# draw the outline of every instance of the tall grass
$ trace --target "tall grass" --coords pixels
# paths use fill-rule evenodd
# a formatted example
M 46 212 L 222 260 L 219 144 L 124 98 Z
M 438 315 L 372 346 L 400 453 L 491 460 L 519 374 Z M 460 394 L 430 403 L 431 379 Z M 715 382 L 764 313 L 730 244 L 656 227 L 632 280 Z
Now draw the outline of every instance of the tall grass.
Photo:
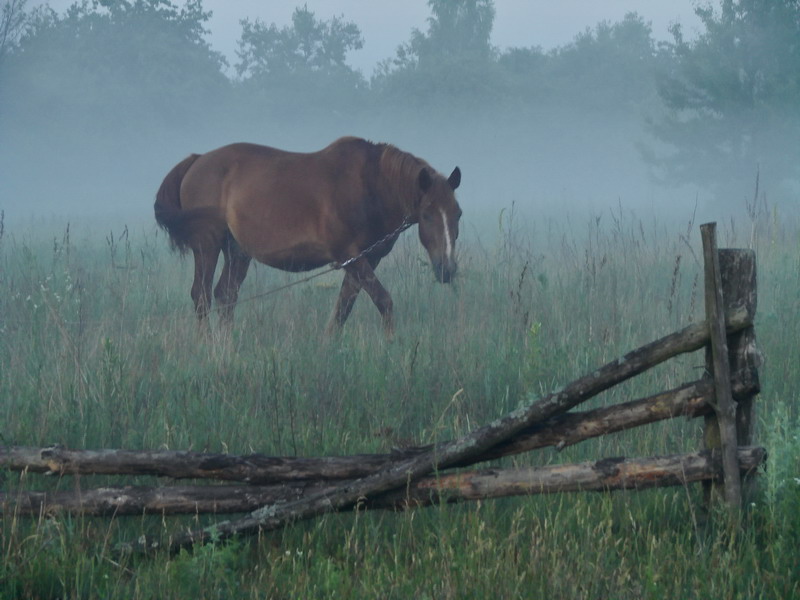
M 54 232 L 0 229 L 0 440 L 2 444 L 181 449 L 280 455 L 323 455 L 381 451 L 456 437 L 642 344 L 703 317 L 698 229 L 690 214 L 679 227 L 641 222 L 620 211 L 567 223 L 527 221 L 510 208 L 479 229 L 465 222 L 459 281 L 451 286 L 436 285 L 414 233 L 407 233 L 378 271 L 395 300 L 398 334 L 391 343 L 384 339 L 376 309 L 362 296 L 342 333 L 329 339 L 321 335 L 339 289 L 337 273 L 238 307 L 232 334 L 199 335 L 188 298 L 192 264 L 168 252 L 165 238 L 152 227 L 84 230 L 65 224 Z M 766 357 L 756 439 L 770 450 L 769 465 L 741 533 L 732 538 L 704 517 L 697 488 L 518 498 L 394 514 L 375 511 L 329 516 L 256 539 L 200 548 L 191 554 L 119 561 L 111 551 L 115 542 L 214 521 L 214 517 L 107 519 L 61 516 L 25 519 L 7 515 L 0 525 L 0 598 L 202 598 L 335 597 L 430 598 L 494 597 L 645 598 L 787 598 L 800 595 L 800 572 L 795 552 L 800 540 L 800 359 L 796 335 L 800 303 L 800 240 L 797 223 L 755 206 L 747 223 L 724 223 L 722 245 L 750 245 L 758 252 L 759 286 L 758 340 Z M 701 446 L 698 422 L 677 420 L 553 451 L 506 459 L 505 464 L 533 464 L 690 451 Z M 704 358 L 700 352 L 674 360 L 591 401 L 603 405 L 658 391 L 701 376 Z M 119 483 L 115 478 L 46 478 L 0 471 L 2 490 L 62 489 Z M 251 272 L 240 295 L 243 299 L 297 277 L 259 266 Z M 152 483 L 140 477 L 124 483 Z

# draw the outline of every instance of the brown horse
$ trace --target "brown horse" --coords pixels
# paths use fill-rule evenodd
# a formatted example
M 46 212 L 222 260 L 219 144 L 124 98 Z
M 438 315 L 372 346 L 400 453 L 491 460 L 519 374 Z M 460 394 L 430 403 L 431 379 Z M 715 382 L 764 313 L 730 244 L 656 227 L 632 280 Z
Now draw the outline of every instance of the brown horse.
M 168 232 L 173 247 L 194 252 L 195 272 L 191 293 L 199 320 L 204 323 L 211 307 L 212 282 L 220 251 L 224 256 L 224 267 L 214 292 L 223 320 L 231 321 L 238 294 L 252 258 L 273 267 L 289 271 L 307 271 L 329 264 L 346 264 L 343 283 L 328 330 L 344 324 L 362 287 L 381 313 L 386 333 L 393 333 L 392 298 L 373 273 L 381 259 L 389 253 L 405 225 L 418 224 L 420 241 L 428 252 L 437 281 L 448 283 L 456 272 L 455 247 L 461 210 L 453 194 L 462 176 L 457 166 L 447 179 L 422 160 L 391 145 L 346 136 L 315 153 L 295 153 L 247 143 L 232 144 L 201 155 L 192 154 L 170 170 L 158 190 L 154 207 L 157 223 Z

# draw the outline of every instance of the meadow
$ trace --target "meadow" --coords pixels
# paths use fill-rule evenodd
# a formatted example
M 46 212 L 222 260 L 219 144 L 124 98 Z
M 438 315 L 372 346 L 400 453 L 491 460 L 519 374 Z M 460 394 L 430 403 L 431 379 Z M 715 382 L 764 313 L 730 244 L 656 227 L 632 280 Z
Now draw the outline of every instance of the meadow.
M 699 228 L 691 214 L 679 221 L 642 220 L 620 210 L 558 222 L 521 215 L 511 207 L 482 218 L 466 214 L 459 243 L 460 274 L 452 286 L 436 284 L 414 229 L 406 233 L 377 272 L 395 300 L 397 335 L 387 342 L 376 309 L 362 296 L 340 335 L 323 335 L 342 277 L 336 272 L 265 298 L 240 303 L 231 335 L 198 333 L 189 298 L 192 263 L 169 251 L 166 236 L 153 225 L 90 227 L 52 221 L 0 227 L 0 445 L 182 450 L 310 456 L 380 452 L 457 437 L 643 344 L 704 317 Z M 800 222 L 762 205 L 740 219 L 720 224 L 720 247 L 754 247 L 758 259 L 759 301 L 756 330 L 764 361 L 755 440 L 769 451 L 768 465 L 746 507 L 743 529 L 732 535 L 704 510 L 699 486 L 604 494 L 557 494 L 441 506 L 398 513 L 367 511 L 329 515 L 276 532 L 168 556 L 118 558 L 116 543 L 214 522 L 215 516 L 106 519 L 64 515 L 34 519 L 5 515 L 0 522 L 0 598 L 636 598 L 800 598 L 800 394 Z M 548 464 L 620 456 L 642 456 L 693 451 L 701 446 L 701 420 L 678 419 L 556 450 L 549 449 L 502 460 L 505 465 Z M 590 407 L 632 399 L 699 378 L 705 362 L 701 352 L 677 358 L 590 401 Z M 72 477 L 54 478 L 0 471 L 0 486 L 4 492 L 156 482 L 153 478 Z M 252 269 L 240 293 L 243 299 L 300 277 L 261 267 Z

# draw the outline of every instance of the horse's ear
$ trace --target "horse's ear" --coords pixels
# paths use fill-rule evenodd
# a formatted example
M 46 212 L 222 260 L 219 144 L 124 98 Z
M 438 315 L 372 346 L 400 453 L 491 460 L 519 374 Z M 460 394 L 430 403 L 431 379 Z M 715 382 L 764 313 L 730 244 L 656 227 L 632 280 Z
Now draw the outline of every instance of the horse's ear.
M 433 182 L 431 175 L 427 168 L 423 167 L 420 171 L 418 177 L 418 183 L 421 190 L 425 192 L 430 188 Z
M 461 172 L 459 167 L 455 167 L 455 168 L 449 177 L 448 182 L 452 190 L 456 190 L 459 186 L 461 181 Z

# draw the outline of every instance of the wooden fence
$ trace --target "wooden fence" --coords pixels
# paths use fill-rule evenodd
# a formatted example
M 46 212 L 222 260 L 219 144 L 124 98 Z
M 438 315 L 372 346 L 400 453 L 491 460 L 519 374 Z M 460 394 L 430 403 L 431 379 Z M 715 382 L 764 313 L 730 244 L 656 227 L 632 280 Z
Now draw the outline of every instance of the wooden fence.
M 758 369 L 760 355 L 755 345 L 756 277 L 754 252 L 748 250 L 716 249 L 715 224 L 701 225 L 704 246 L 706 319 L 646 345 L 461 438 L 452 441 L 384 454 L 313 458 L 226 455 L 170 451 L 74 450 L 63 448 L 0 447 L 0 469 L 57 475 L 90 474 L 156 475 L 178 479 L 213 479 L 236 483 L 180 486 L 125 486 L 69 491 L 0 493 L 1 515 L 31 516 L 62 511 L 107 516 L 152 514 L 247 513 L 244 517 L 180 535 L 167 542 L 172 551 L 197 543 L 280 528 L 292 522 L 330 512 L 362 507 L 398 510 L 434 504 L 524 494 L 647 488 L 703 482 L 709 502 L 718 496 L 725 501 L 732 524 L 738 522 L 742 499 L 742 474 L 751 474 L 765 461 L 767 451 L 752 444 L 753 400 L 759 390 Z M 583 463 L 509 469 L 462 470 L 477 463 L 545 447 L 562 448 L 587 439 L 671 418 L 688 416 L 705 418 L 704 449 L 693 453 L 642 458 L 609 458 Z M 671 358 L 706 347 L 706 373 L 701 379 L 656 395 L 586 412 L 567 412 L 600 393 Z M 163 539 L 142 539 L 125 545 L 125 551 L 147 551 L 162 546 Z

